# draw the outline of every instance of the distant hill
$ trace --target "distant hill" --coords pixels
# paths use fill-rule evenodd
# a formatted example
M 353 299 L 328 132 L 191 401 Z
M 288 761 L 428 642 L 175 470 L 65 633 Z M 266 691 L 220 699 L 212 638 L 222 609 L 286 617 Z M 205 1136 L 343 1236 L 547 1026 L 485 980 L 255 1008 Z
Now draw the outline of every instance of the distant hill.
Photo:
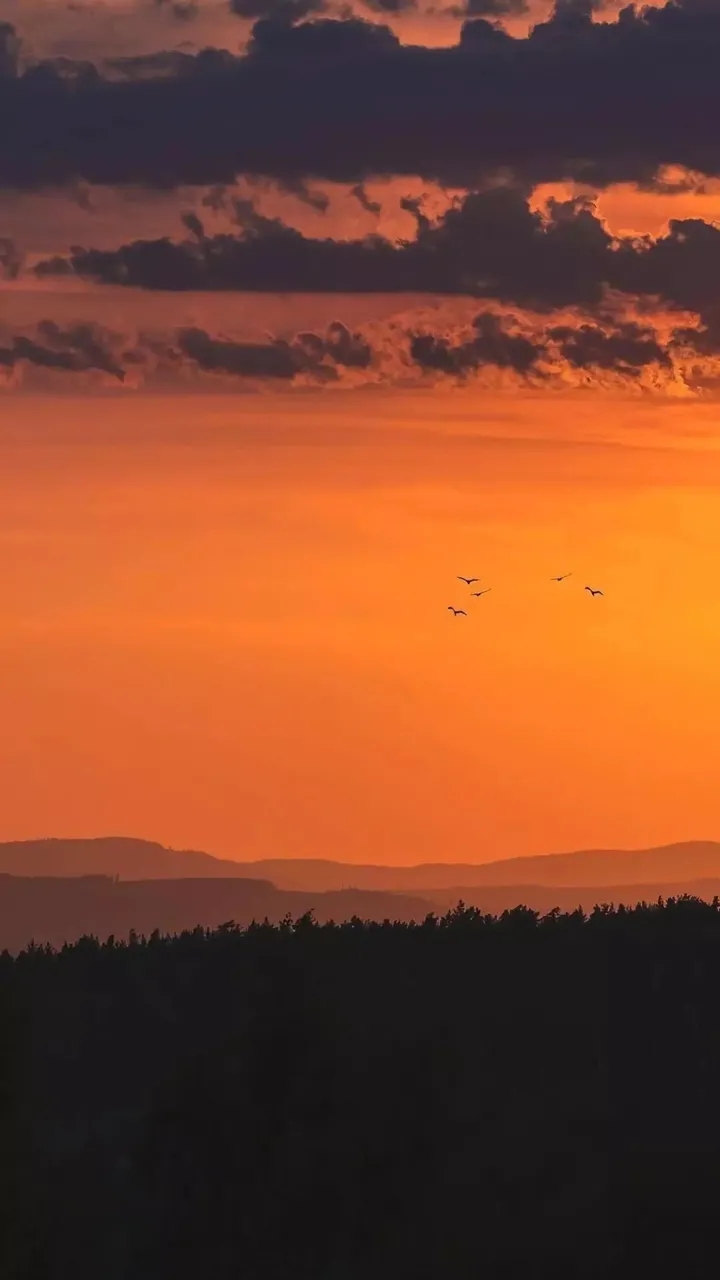
M 0 950 L 19 951 L 31 941 L 59 946 L 85 935 L 126 938 L 131 930 L 148 935 L 157 929 L 164 933 L 177 932 L 200 925 L 214 928 L 231 920 L 242 926 L 267 918 L 276 923 L 289 914 L 297 918 L 312 909 L 318 922 L 347 920 L 354 916 L 372 920 L 421 920 L 432 908 L 430 901 L 409 896 L 358 891 L 319 893 L 282 891 L 263 880 L 178 878 L 117 882 L 106 876 L 65 877 L 17 877 L 0 874 Z
M 581 907 L 588 913 L 597 902 L 634 904 L 639 901 L 652 902 L 678 894 L 678 885 L 662 883 L 604 887 L 513 886 L 459 887 L 413 895 L 369 890 L 294 891 L 275 888 L 269 881 L 236 877 L 228 879 L 174 878 L 118 881 L 106 876 L 60 877 L 17 877 L 0 874 L 0 949 L 16 952 L 32 941 L 60 946 L 84 936 L 127 938 L 131 929 L 141 934 L 178 932 L 198 926 L 213 928 L 231 920 L 246 927 L 253 919 L 278 922 L 289 913 L 295 919 L 312 909 L 318 922 L 347 920 L 354 916 L 370 920 L 421 921 L 429 913 L 444 914 L 461 900 L 492 915 L 522 904 L 543 914 L 555 907 L 568 911 Z M 709 900 L 720 895 L 720 879 L 687 881 L 680 889 Z
M 97 875 L 118 876 L 122 879 L 215 878 L 248 877 L 247 865 L 220 859 L 199 851 L 170 849 L 156 842 L 126 837 L 102 837 L 93 839 L 46 839 L 0 843 L 0 873 L 22 876 L 78 876 Z
M 245 874 L 267 877 L 280 888 L 325 890 L 348 887 L 388 891 L 422 893 L 429 890 L 455 889 L 459 884 L 466 887 L 547 885 L 591 888 L 609 886 L 684 882 L 701 878 L 720 878 L 720 843 L 694 841 L 641 850 L 592 850 L 500 860 L 478 864 L 423 864 L 407 867 L 353 865 L 321 860 L 266 860 L 242 863 Z
M 402 867 L 343 863 L 331 860 L 274 859 L 245 862 L 219 859 L 202 851 L 169 849 L 156 842 L 124 837 L 105 837 L 96 839 L 50 839 L 0 843 L 0 873 L 22 876 L 119 876 L 121 880 L 216 879 L 263 880 L 284 891 L 322 893 L 349 890 L 433 897 L 438 892 L 467 895 L 470 889 L 512 886 L 517 892 L 546 887 L 611 891 L 621 886 L 684 886 L 697 880 L 720 879 L 720 842 L 694 841 L 640 850 L 591 850 L 477 863 L 439 863 Z

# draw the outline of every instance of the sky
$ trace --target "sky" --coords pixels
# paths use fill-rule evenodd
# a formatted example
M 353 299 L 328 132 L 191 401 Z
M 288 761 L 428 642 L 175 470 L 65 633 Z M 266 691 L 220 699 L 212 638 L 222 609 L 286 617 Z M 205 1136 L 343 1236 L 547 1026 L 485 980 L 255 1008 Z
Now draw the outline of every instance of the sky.
M 715 584 L 720 532 L 720 145 L 716 136 L 720 2 L 693 0 L 645 9 L 477 0 L 446 7 L 393 0 L 350 6 L 299 0 L 58 4 L 7 0 L 0 30 L 0 706 L 1 839 L 129 834 L 236 858 L 325 857 L 354 862 L 486 861 L 496 857 L 718 837 L 719 612 Z M 476 599 L 457 576 L 477 577 L 489 593 Z

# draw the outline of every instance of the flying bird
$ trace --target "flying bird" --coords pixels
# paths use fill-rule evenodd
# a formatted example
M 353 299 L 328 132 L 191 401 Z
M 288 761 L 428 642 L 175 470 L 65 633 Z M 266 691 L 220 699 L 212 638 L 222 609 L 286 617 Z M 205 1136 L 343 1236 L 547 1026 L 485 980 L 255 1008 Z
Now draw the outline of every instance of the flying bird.
M 470 594 L 474 597 L 479 597 L 489 592 L 492 588 L 486 588 Z
M 468 578 L 458 575 L 458 580 L 459 580 L 469 585 L 480 581 L 480 579 L 476 577 L 472 577 Z
M 560 575 L 552 578 L 551 581 L 556 582 L 561 582 L 570 576 L 571 576 L 571 573 L 565 573 L 567 574 Z
M 594 589 L 588 586 L 583 589 L 588 592 L 593 596 L 598 595 L 602 596 L 604 594 L 602 590 L 598 589 Z
M 449 611 L 453 612 L 454 616 L 462 615 L 463 616 L 467 616 L 466 612 L 461 609 L 457 609 L 451 606 L 447 606 Z

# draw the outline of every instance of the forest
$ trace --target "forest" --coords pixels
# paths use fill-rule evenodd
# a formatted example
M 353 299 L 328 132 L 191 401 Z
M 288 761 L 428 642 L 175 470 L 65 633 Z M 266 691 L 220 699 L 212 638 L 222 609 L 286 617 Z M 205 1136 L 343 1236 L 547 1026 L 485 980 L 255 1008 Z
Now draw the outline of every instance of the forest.
M 540 915 L 522 906 L 494 917 L 464 906 L 418 923 L 316 923 L 311 914 L 284 922 L 104 941 L 88 937 L 59 949 L 35 946 L 0 959 L 0 1275 L 8 1280 L 381 1280 L 490 1277 L 708 1276 L 715 1273 L 720 1175 L 720 903 L 681 897 L 648 905 Z

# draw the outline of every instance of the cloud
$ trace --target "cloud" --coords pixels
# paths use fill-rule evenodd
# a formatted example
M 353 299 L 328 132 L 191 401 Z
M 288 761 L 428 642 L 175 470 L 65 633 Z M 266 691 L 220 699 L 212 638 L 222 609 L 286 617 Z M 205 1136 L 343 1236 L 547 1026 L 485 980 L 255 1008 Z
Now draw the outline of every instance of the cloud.
M 326 382 L 337 376 L 337 367 L 367 369 L 372 361 L 372 350 L 360 334 L 352 332 L 339 322 L 333 322 L 324 335 L 300 333 L 290 342 L 278 339 L 265 343 L 251 343 L 215 338 L 199 327 L 179 330 L 174 340 L 177 351 L 204 372 L 226 374 L 240 377 L 288 381 L 305 374 Z
M 21 188 L 83 180 L 94 183 L 164 186 L 230 184 L 238 174 L 311 182 L 323 179 L 358 184 L 375 175 L 413 175 L 450 186 L 473 187 L 501 171 L 529 184 L 574 179 L 602 186 L 615 182 L 651 183 L 662 165 L 680 165 L 703 174 L 720 174 L 720 140 L 715 123 L 720 114 L 720 5 L 672 0 L 661 8 L 624 8 L 614 21 L 595 21 L 589 3 L 560 3 L 549 20 L 535 26 L 526 37 L 515 38 L 482 17 L 466 22 L 455 48 L 404 46 L 388 26 L 359 19 L 292 21 L 265 13 L 256 21 L 246 56 L 208 48 L 195 55 L 163 50 L 149 58 L 120 59 L 93 74 L 54 63 L 19 74 L 15 35 L 6 23 L 0 41 L 0 184 Z M 503 0 L 484 0 L 495 9 Z
M 527 0 L 466 0 L 466 4 L 450 10 L 454 16 L 472 18 L 497 19 L 525 14 L 530 9 Z
M 0 22 L 0 79 L 8 80 L 17 77 L 19 62 L 19 54 L 21 43 L 13 25 L 6 22 Z
M 599 308 L 608 289 L 690 311 L 706 318 L 720 297 L 720 228 L 698 219 L 673 220 L 662 236 L 613 238 L 588 199 L 550 200 L 544 210 L 531 209 L 526 191 L 514 186 L 498 186 L 455 200 L 440 218 L 432 223 L 414 198 L 403 201 L 417 220 L 417 236 L 397 244 L 377 235 L 351 241 L 307 237 L 281 220 L 261 215 L 250 200 L 235 199 L 232 204 L 240 233 L 205 236 L 196 214 L 184 216 L 192 237 L 180 243 L 166 239 L 132 242 L 115 250 L 73 249 L 68 262 L 76 275 L 96 281 L 148 289 L 282 292 L 411 293 L 474 296 L 548 311 L 570 305 L 587 309 Z M 68 270 L 63 260 L 53 259 L 34 268 L 44 276 Z
M 423 315 L 402 315 L 354 330 L 336 320 L 322 332 L 306 331 L 256 342 L 212 332 L 199 326 L 158 333 L 118 334 L 86 321 L 62 326 L 48 319 L 21 333 L 0 335 L 0 366 L 10 387 L 25 378 L 75 377 L 123 388 L 180 383 L 186 387 L 219 385 L 304 387 L 391 386 L 433 387 L 439 384 L 545 389 L 571 387 L 630 389 L 637 393 L 703 393 L 720 388 L 720 326 L 692 324 L 692 317 L 658 313 L 652 318 L 612 307 L 591 321 L 569 308 L 551 317 L 533 311 L 501 309 L 493 305 L 470 310 L 464 318 L 446 307 Z
M 325 18 L 292 26 L 285 21 L 259 20 L 254 27 L 248 49 L 249 59 L 275 61 L 278 57 L 292 75 L 292 63 L 297 61 L 301 71 L 308 58 L 321 64 L 316 70 L 322 72 L 322 65 L 340 59 L 347 63 L 347 69 L 353 72 L 357 63 L 363 64 L 368 58 L 401 50 L 400 40 L 387 25 L 373 23 L 361 18 L 350 17 L 343 20 Z
M 126 371 L 121 357 L 114 353 L 117 343 L 116 336 L 96 324 L 80 323 L 63 328 L 51 320 L 43 320 L 38 324 L 34 335 L 16 335 L 7 343 L 0 342 L 0 366 L 11 371 L 24 364 L 42 369 L 70 373 L 85 373 L 92 371 L 106 375 L 121 382 L 125 381 Z M 129 364 L 133 356 L 126 352 L 125 358 Z
M 548 330 L 548 337 L 557 342 L 562 356 L 575 368 L 617 370 L 634 377 L 643 368 L 653 364 L 670 367 L 671 359 L 669 352 L 662 347 L 654 331 L 635 322 L 625 322 L 609 332 L 596 324 L 582 324 L 578 327 L 558 326 Z
M 97 324 L 82 322 L 61 326 L 51 319 L 42 319 L 32 330 L 0 338 L 0 367 L 14 375 L 28 369 L 65 374 L 94 374 L 105 380 L 128 384 L 186 373 L 197 373 L 271 382 L 290 382 L 301 377 L 323 384 L 337 379 L 339 370 L 367 372 L 375 358 L 370 344 L 359 332 L 352 331 L 339 321 L 332 322 L 323 333 L 299 332 L 291 340 L 272 338 L 265 342 L 249 342 L 211 334 L 199 327 L 183 327 L 170 334 L 118 335 Z
M 201 369 L 207 372 L 231 374 L 243 377 L 255 377 L 275 379 L 292 379 L 303 367 L 302 354 L 286 342 L 280 341 L 265 344 L 243 343 L 214 339 L 202 329 L 190 328 L 178 332 L 177 343 L 179 352 L 193 361 Z
M 371 200 L 363 183 L 358 183 L 353 185 L 350 191 L 350 195 L 355 198 L 365 211 L 376 216 L 380 215 L 382 211 L 381 203 Z
M 430 334 L 415 334 L 411 336 L 410 347 L 411 359 L 423 369 L 454 375 L 462 375 L 486 365 L 511 369 L 523 376 L 543 357 L 545 349 L 542 342 L 534 341 L 520 333 L 509 331 L 502 318 L 490 312 L 477 314 L 473 322 L 474 335 L 468 340 L 453 344 L 445 338 Z
M 0 278 L 8 280 L 14 280 L 18 278 L 21 272 L 23 264 L 23 257 L 12 239 L 5 237 L 0 237 Z
M 304 179 L 297 177 L 281 178 L 274 181 L 265 179 L 258 179 L 251 176 L 246 181 L 250 187 L 262 187 L 266 188 L 274 186 L 283 194 L 292 195 L 303 204 L 322 214 L 326 213 L 330 204 L 330 200 L 326 193 L 318 189 L 312 189 Z
M 199 5 L 193 0 L 154 0 L 156 8 L 166 13 L 174 19 L 181 23 L 187 23 L 194 22 L 198 18 L 200 11 Z
M 512 375 L 512 385 L 530 385 L 537 389 L 559 386 L 624 388 L 644 392 L 658 391 L 675 394 L 717 388 L 720 383 L 720 332 L 711 338 L 702 327 L 677 327 L 668 314 L 642 320 L 625 315 L 608 313 L 591 322 L 569 311 L 560 324 L 536 313 L 514 313 L 483 310 L 463 326 L 449 326 L 445 333 L 435 324 L 409 332 L 409 358 L 429 377 L 463 384 L 491 370 Z M 696 360 L 702 348 L 704 363 Z
M 387 15 L 398 15 L 418 8 L 417 0 L 364 0 L 365 7 L 374 12 Z

